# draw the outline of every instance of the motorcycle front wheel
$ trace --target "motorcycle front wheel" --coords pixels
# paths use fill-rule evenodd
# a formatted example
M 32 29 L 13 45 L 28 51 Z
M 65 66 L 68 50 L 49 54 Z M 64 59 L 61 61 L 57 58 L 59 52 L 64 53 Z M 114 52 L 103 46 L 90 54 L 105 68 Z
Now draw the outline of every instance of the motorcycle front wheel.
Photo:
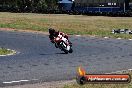
M 70 47 L 69 53 L 72 53 L 73 51 L 72 47 L 71 49 Z

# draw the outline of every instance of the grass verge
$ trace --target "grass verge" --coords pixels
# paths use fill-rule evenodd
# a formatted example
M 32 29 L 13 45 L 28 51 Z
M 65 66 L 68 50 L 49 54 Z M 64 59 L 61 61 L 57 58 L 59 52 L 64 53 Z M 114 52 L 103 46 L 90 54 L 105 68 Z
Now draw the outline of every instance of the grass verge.
M 0 48 L 0 55 L 7 55 L 13 53 L 13 52 L 14 51 L 10 50 L 4 48 Z
M 62 88 L 132 88 L 132 82 L 128 84 L 92 84 L 80 85 L 76 83 L 67 85 L 66 85 Z M 131 75 L 132 78 L 132 72 L 128 73 Z
M 46 32 L 48 31 L 48 28 L 54 28 L 69 34 L 70 34 L 89 35 L 103 37 L 107 36 L 108 37 L 116 38 L 118 37 L 126 39 L 131 38 L 132 38 L 132 35 L 124 34 L 113 34 L 111 33 L 112 29 L 119 29 L 123 28 L 132 29 L 132 18 L 130 17 L 113 17 L 95 16 L 90 16 L 74 15 L 56 14 L 43 14 L 25 13 L 14 13 L 0 12 L 0 28 L 14 28 L 18 30 L 20 29 L 27 30 L 43 31 Z

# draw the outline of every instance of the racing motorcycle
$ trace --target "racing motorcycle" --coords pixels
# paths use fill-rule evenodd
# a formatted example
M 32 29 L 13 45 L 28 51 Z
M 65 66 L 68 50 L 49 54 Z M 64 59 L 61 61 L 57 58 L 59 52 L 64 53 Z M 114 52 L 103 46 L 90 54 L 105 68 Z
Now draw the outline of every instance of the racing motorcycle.
M 71 53 L 73 52 L 72 45 L 67 38 L 63 37 L 62 35 L 58 35 L 58 37 L 54 37 L 55 47 L 60 49 L 66 53 L 66 54 Z

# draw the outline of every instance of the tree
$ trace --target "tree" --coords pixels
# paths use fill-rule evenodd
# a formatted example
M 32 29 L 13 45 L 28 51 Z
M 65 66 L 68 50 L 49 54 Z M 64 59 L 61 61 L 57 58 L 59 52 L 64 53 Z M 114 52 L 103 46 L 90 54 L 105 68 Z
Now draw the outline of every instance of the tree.
M 13 11 L 17 10 L 16 11 L 24 12 L 28 12 L 26 11 L 31 12 L 36 12 L 36 9 L 38 13 L 38 11 L 42 12 L 56 9 L 57 7 L 57 1 L 59 0 L 0 0 L 0 5 L 3 7 L 10 8 L 10 10 L 7 9 L 7 11 L 11 11 L 9 10 Z

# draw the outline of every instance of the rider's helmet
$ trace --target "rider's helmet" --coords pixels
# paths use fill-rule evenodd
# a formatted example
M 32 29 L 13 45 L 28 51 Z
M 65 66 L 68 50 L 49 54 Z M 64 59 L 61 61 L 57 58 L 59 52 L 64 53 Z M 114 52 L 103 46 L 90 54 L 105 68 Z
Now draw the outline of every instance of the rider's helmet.
M 49 28 L 49 34 L 51 34 L 51 35 L 55 33 L 55 30 L 53 28 Z

